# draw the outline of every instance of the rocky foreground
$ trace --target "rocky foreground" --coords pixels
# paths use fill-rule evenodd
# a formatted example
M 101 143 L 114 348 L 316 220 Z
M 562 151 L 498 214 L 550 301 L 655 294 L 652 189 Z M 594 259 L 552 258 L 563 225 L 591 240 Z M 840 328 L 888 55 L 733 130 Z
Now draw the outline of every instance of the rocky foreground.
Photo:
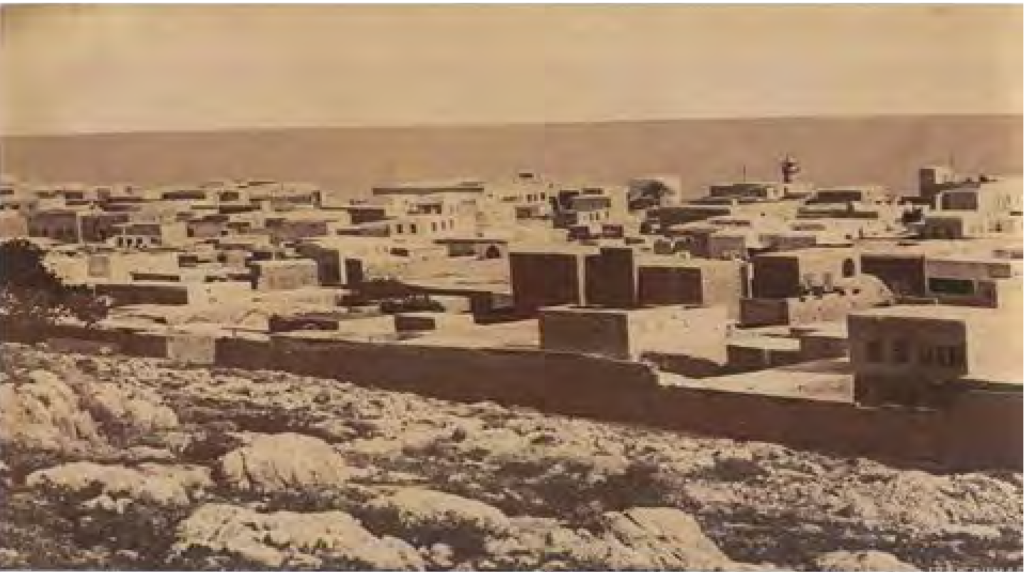
M 62 355 L 24 346 L 4 345 L 0 396 L 3 469 L 0 566 L 41 568 L 502 570 L 507 569 L 662 569 L 743 570 L 769 568 L 837 570 L 1018 568 L 1022 566 L 1022 476 L 1018 473 L 931 474 L 859 459 L 836 458 L 767 444 L 703 438 L 548 415 L 486 403 L 459 404 L 284 373 L 182 368 L 151 359 Z

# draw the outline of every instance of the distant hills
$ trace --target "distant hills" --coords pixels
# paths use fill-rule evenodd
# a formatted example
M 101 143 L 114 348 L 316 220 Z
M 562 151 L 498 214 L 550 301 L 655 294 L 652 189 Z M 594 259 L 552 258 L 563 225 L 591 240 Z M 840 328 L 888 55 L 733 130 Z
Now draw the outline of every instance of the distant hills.
M 800 118 L 633 121 L 572 124 L 362 128 L 301 128 L 198 132 L 141 133 L 3 137 L 0 141 L 2 172 L 23 178 L 52 181 L 163 183 L 198 181 L 219 178 L 262 178 L 316 182 L 340 197 L 366 194 L 372 183 L 416 178 L 485 177 L 531 170 L 557 177 L 616 181 L 639 175 L 664 174 L 680 176 L 689 195 L 698 195 L 710 182 L 740 179 L 745 170 L 748 179 L 776 178 L 776 160 L 788 152 L 801 159 L 804 178 L 821 184 L 875 182 L 908 192 L 916 189 L 916 168 L 923 164 L 955 162 L 957 169 L 970 173 L 1020 173 L 1022 169 L 1022 116 L 894 116 L 862 118 Z

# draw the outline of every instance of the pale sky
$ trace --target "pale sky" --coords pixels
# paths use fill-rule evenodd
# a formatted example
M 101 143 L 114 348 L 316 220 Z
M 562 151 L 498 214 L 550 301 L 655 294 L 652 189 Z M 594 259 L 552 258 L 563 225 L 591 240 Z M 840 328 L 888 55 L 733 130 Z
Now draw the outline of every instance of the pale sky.
M 212 129 L 265 127 L 588 121 L 673 118 L 954 113 L 1022 113 L 1022 6 L 625 6 L 471 6 L 61 5 L 3 7 L 0 13 L 0 132 L 8 134 Z

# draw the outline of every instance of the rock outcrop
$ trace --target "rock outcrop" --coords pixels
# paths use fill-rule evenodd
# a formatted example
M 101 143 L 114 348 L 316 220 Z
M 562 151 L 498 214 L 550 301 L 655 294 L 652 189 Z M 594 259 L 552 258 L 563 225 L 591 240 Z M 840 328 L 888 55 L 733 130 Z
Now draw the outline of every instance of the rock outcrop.
M 57 492 L 66 495 L 92 497 L 87 502 L 92 507 L 120 511 L 130 502 L 142 501 L 164 506 L 186 506 L 200 496 L 202 492 L 212 486 L 209 469 L 197 466 L 179 465 L 142 464 L 134 469 L 118 465 L 105 465 L 83 461 L 65 464 L 31 473 L 25 483 L 30 487 L 50 493 Z
M 346 512 L 335 511 L 314 513 L 280 512 L 261 514 L 246 508 L 222 504 L 206 504 L 178 525 L 175 542 L 168 563 L 181 566 L 195 564 L 191 559 L 201 555 L 211 555 L 222 566 L 236 568 L 246 566 L 282 568 L 316 568 L 384 570 L 422 570 L 425 563 L 414 548 L 396 537 L 376 537 Z
M 4 383 L 0 388 L 0 441 L 3 445 L 54 451 L 98 445 L 104 442 L 97 425 L 89 413 L 80 407 L 78 394 L 55 374 L 44 370 L 34 370 L 28 374 L 22 383 Z
M 161 398 L 152 391 L 100 382 L 75 370 L 69 370 L 64 373 L 70 380 L 48 370 L 33 370 L 17 382 L 5 383 L 0 389 L 0 436 L 3 444 L 19 446 L 24 448 L 55 451 L 87 449 L 113 442 L 121 445 L 132 438 L 175 427 L 179 424 L 175 412 L 161 402 Z
M 91 414 L 94 419 L 110 431 L 124 431 L 140 433 L 170 429 L 178 427 L 178 418 L 174 411 L 162 403 L 159 397 L 152 392 L 107 382 L 83 386 L 81 394 L 83 405 Z
M 495 570 L 508 569 L 560 569 L 663 570 L 735 570 L 753 567 L 732 561 L 706 536 L 693 518 L 684 512 L 670 508 L 634 508 L 621 512 L 610 512 L 602 515 L 598 531 L 566 528 L 553 519 L 517 518 L 511 521 L 512 531 L 506 535 L 490 539 L 485 546 L 486 556 L 472 563 L 473 567 Z
M 372 500 L 366 507 L 367 521 L 376 528 L 396 532 L 420 546 L 427 546 L 436 542 L 444 542 L 454 545 L 474 544 L 482 542 L 487 536 L 505 533 L 509 528 L 509 520 L 499 509 L 478 501 L 434 490 L 415 488 L 404 488 L 395 493 Z
M 907 470 L 876 461 L 795 450 L 780 445 L 706 438 L 554 415 L 490 403 L 455 403 L 283 372 L 178 367 L 160 360 L 118 356 L 80 357 L 6 343 L 0 371 L 0 479 L 5 495 L 0 534 L 0 560 L 22 568 L 163 568 L 177 531 L 176 568 L 407 568 L 499 570 L 664 569 L 750 569 L 749 561 L 787 569 L 912 569 L 1018 569 L 1021 565 L 1021 518 L 1024 481 L 1019 471 L 956 473 Z M 70 520 L 96 544 L 76 543 L 64 524 Z M 215 500 L 221 506 L 201 519 L 195 508 Z M 192 528 L 177 528 L 192 513 Z M 293 539 L 283 533 L 308 529 Z M 165 404 L 177 412 L 176 427 Z M 95 462 L 61 464 L 73 458 Z
M 302 490 L 312 491 L 333 486 L 348 480 L 354 471 L 329 443 L 317 438 L 293 433 L 262 434 L 255 437 L 246 445 L 223 456 L 220 462 L 220 474 L 227 484 L 236 490 L 266 493 Z
M 609 549 L 602 560 L 608 568 L 619 570 L 711 570 L 736 569 L 736 563 L 730 560 L 711 540 L 706 537 L 698 524 L 690 515 L 673 508 L 633 508 L 622 512 L 607 513 L 602 517 L 604 533 L 601 537 Z
M 884 571 L 902 572 L 919 570 L 915 566 L 901 561 L 893 555 L 885 552 L 870 550 L 866 551 L 837 551 L 823 554 L 815 559 L 815 568 L 824 572 L 861 572 Z

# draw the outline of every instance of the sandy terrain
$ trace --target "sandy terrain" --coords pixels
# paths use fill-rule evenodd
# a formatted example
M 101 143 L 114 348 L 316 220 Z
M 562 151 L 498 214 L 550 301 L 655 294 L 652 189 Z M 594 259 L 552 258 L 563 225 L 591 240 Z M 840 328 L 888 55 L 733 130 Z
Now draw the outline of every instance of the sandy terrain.
M 0 562 L 4 567 L 176 569 L 204 568 L 457 569 L 806 569 L 1021 568 L 1022 476 L 1018 473 L 940 474 L 791 450 L 777 445 L 710 439 L 553 416 L 486 403 L 458 404 L 285 373 L 183 368 L 150 359 L 62 355 L 24 346 L 4 345 L 2 382 L 3 510 L 0 526 Z

